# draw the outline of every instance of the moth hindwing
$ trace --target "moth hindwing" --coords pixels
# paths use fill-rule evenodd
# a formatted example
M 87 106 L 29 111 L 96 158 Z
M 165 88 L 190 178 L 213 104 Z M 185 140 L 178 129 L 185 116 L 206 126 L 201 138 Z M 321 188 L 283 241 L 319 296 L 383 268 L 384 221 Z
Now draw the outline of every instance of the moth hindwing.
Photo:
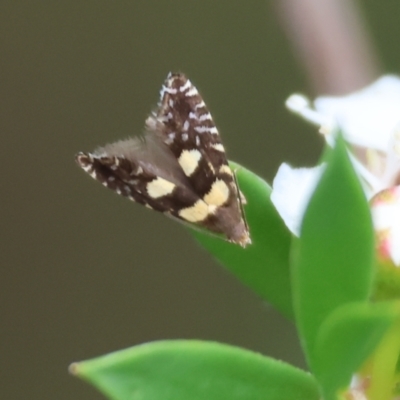
M 152 209 L 220 235 L 229 241 L 244 247 L 251 243 L 250 237 L 242 206 L 243 195 L 239 191 L 235 177 L 235 172 L 229 167 L 222 142 L 211 115 L 195 86 L 182 74 L 174 74 L 170 73 L 161 89 L 158 107 L 146 120 L 144 137 L 127 139 L 99 148 L 92 153 L 77 153 L 76 160 L 79 166 L 91 176 L 105 186 L 130 199 Z

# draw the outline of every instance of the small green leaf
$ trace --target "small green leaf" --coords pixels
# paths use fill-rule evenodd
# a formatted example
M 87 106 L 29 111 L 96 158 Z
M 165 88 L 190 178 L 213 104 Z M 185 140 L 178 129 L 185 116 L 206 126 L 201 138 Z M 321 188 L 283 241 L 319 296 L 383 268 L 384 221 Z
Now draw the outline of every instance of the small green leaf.
M 294 305 L 297 323 L 305 352 L 312 370 L 314 369 L 313 355 L 317 333 L 321 324 L 336 308 L 351 302 L 365 301 L 370 296 L 373 268 L 374 239 L 370 211 L 363 190 L 350 162 L 343 140 L 339 136 L 335 149 L 330 153 L 326 168 L 310 201 L 304 217 L 299 240 L 296 240 L 293 253 L 293 287 Z
M 379 303 L 375 304 L 359 303 L 353 303 L 337 308 L 322 324 L 318 333 L 315 350 L 314 372 L 323 389 L 325 400 L 336 399 L 337 392 L 347 387 L 353 374 L 357 372 L 362 365 L 371 354 L 391 327 L 399 317 L 399 308 L 397 303 Z
M 382 340 L 374 351 L 373 355 L 369 360 L 369 366 L 368 373 L 372 378 L 366 392 L 368 400 L 391 400 L 395 394 L 399 389 L 399 377 L 396 371 L 396 368 L 400 352 L 400 318 L 398 318 L 385 335 Z M 392 302 L 394 308 L 397 304 L 397 316 L 400 317 L 400 312 L 399 302 Z
M 176 340 L 150 343 L 113 353 L 91 360 L 73 364 L 70 368 L 72 373 L 88 381 L 113 400 L 131 400 L 135 399 L 146 400 L 244 400 L 317 400 L 319 395 L 315 381 L 311 375 L 289 365 L 240 348 L 209 342 Z
M 274 306 L 287 317 L 293 318 L 292 301 L 289 272 L 289 255 L 291 239 L 291 235 L 278 214 L 270 199 L 271 188 L 264 180 L 248 170 L 236 164 L 231 163 L 231 166 L 236 172 L 239 185 L 248 203 L 244 207 L 249 226 L 252 244 L 244 249 L 239 246 L 201 232 L 192 231 L 194 235 L 201 244 L 217 259 L 241 281 Z

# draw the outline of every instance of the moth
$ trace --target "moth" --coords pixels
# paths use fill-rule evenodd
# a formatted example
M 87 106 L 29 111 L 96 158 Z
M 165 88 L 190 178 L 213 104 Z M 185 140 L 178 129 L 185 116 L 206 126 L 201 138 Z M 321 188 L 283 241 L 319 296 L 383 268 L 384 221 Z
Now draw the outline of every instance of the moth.
M 243 209 L 245 200 L 238 187 L 235 172 L 229 166 L 221 139 L 212 117 L 198 90 L 184 74 L 170 72 L 160 92 L 160 99 L 157 107 L 146 120 L 143 138 L 129 138 L 99 148 L 92 153 L 79 152 L 76 156 L 76 161 L 82 169 L 105 186 L 133 201 L 201 229 L 209 231 L 231 242 L 244 247 L 251 243 L 250 236 Z

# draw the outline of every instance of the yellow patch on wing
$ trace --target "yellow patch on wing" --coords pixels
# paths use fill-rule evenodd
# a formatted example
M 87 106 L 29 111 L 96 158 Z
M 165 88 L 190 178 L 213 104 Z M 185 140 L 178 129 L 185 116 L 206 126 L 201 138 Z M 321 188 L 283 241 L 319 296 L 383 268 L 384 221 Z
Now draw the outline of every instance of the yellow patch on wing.
M 217 207 L 222 205 L 226 203 L 229 197 L 229 188 L 225 182 L 221 180 L 216 180 L 212 185 L 210 191 L 205 195 L 203 199 L 207 204 L 217 206 Z
M 222 165 L 219 170 L 220 173 L 224 173 L 228 175 L 233 176 L 233 173 L 231 169 L 228 165 Z
M 215 211 L 215 207 L 207 205 L 203 200 L 198 200 L 193 206 L 185 208 L 179 211 L 179 216 L 185 220 L 194 223 L 204 221 L 207 217 L 207 216 L 211 214 Z
M 165 196 L 172 193 L 176 185 L 160 177 L 157 178 L 148 183 L 146 188 L 148 193 L 150 197 L 154 199 Z
M 195 149 L 191 149 L 193 150 L 186 150 L 182 151 L 182 152 L 178 160 L 178 161 L 186 176 L 189 177 L 194 173 L 197 168 L 199 164 L 199 162 L 202 157 L 201 152 Z

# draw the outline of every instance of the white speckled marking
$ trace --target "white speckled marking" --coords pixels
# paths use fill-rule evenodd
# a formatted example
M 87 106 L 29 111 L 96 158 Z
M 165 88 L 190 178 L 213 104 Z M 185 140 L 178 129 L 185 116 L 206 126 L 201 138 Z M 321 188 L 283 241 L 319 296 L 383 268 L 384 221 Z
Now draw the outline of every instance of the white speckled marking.
M 163 96 L 164 92 L 166 92 L 170 94 L 175 94 L 177 93 L 177 89 L 164 86 L 163 85 L 163 87 L 161 91 Z
M 195 109 L 204 108 L 205 106 L 205 105 L 204 101 L 201 101 L 201 102 L 195 105 Z
M 202 158 L 201 152 L 195 149 L 191 149 L 193 150 L 186 150 L 182 151 L 182 152 L 178 160 L 178 161 L 184 172 L 186 176 L 190 177 L 196 169 L 198 167 L 200 159 Z
M 90 172 L 93 168 L 94 167 L 90 164 L 86 165 L 80 164 L 81 168 L 86 172 L 90 173 Z
M 195 139 L 196 143 L 196 146 L 199 147 L 200 145 L 200 139 L 198 135 L 197 134 Z
M 229 189 L 225 182 L 221 180 L 217 179 L 213 184 L 209 192 L 205 195 L 203 199 L 207 204 L 211 205 L 220 206 L 224 204 L 225 204 L 229 197 Z
M 199 120 L 199 121 L 212 120 L 212 117 L 210 113 L 208 113 L 200 115 Z
M 187 80 L 185 84 L 179 88 L 180 92 L 184 92 L 186 90 L 192 85 L 190 81 L 191 80 Z
M 163 121 L 168 121 L 172 119 L 173 119 L 173 114 L 170 112 L 169 111 L 166 115 L 161 117 L 160 120 Z
M 197 90 L 193 85 L 186 93 L 185 95 L 186 97 L 190 97 L 195 96 L 199 94 Z
M 212 144 L 211 147 L 220 152 L 225 152 L 224 146 L 220 143 L 216 143 L 218 144 Z
M 182 129 L 184 130 L 182 131 L 186 131 L 188 130 L 190 125 L 188 120 L 186 120 L 183 125 Z
M 201 133 L 208 132 L 210 128 L 205 126 L 196 126 L 195 125 L 194 130 L 197 132 L 201 134 Z
M 183 141 L 187 141 L 188 139 L 188 134 L 187 133 L 183 133 L 182 136 L 181 135 Z
M 155 199 L 166 195 L 171 194 L 175 187 L 175 184 L 172 183 L 162 178 L 158 177 L 152 181 L 147 184 L 146 188 L 149 195 L 151 197 Z

